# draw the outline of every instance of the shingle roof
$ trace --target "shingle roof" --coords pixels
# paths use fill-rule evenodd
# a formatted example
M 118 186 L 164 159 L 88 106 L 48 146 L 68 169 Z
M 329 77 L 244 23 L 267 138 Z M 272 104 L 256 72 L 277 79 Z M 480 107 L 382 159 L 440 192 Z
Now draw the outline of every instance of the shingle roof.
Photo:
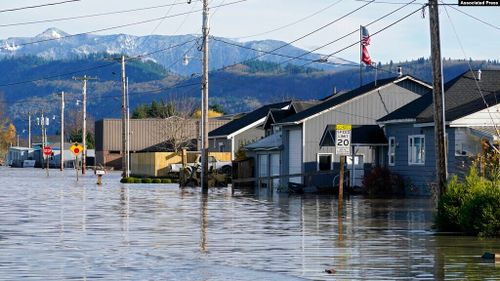
M 388 142 L 383 130 L 377 125 L 352 125 L 351 142 L 352 144 L 381 145 L 386 144 Z M 335 125 L 327 125 L 320 142 L 320 146 L 335 146 Z
M 445 94 L 445 111 L 446 121 L 452 121 L 468 115 L 486 108 L 486 106 L 477 87 L 478 84 L 489 106 L 498 104 L 500 100 L 500 70 L 483 70 L 481 80 L 475 81 L 473 74 L 469 71 L 459 76 L 445 84 L 444 88 Z M 429 93 L 378 120 L 380 122 L 405 119 L 416 119 L 416 123 L 424 123 L 433 122 L 433 96 L 431 91 Z M 475 72 L 476 77 L 478 72 Z
M 243 128 L 257 121 L 262 118 L 266 117 L 270 109 L 274 108 L 279 109 L 285 107 L 291 103 L 289 100 L 285 102 L 276 103 L 263 106 L 237 119 L 235 119 L 220 127 L 210 132 L 209 133 L 209 137 L 224 136 L 230 135 L 230 134 L 235 132 L 242 128 Z
M 291 116 L 281 121 L 280 123 L 286 123 L 299 122 L 304 119 L 328 109 L 345 102 L 351 99 L 369 92 L 373 90 L 391 83 L 397 80 L 402 79 L 401 77 L 393 77 L 391 78 L 381 79 L 377 81 L 377 86 L 373 83 L 366 84 L 358 88 L 334 97 L 328 99 L 305 110 Z

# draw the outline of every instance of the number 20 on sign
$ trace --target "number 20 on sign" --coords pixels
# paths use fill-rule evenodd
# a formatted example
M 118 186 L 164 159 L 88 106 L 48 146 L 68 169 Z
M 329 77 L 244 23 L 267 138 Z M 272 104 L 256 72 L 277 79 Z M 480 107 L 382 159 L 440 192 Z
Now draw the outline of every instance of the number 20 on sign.
M 349 124 L 339 124 L 337 125 L 336 126 L 336 134 L 335 140 L 336 154 L 339 155 L 350 155 L 351 138 L 351 134 L 352 126 Z

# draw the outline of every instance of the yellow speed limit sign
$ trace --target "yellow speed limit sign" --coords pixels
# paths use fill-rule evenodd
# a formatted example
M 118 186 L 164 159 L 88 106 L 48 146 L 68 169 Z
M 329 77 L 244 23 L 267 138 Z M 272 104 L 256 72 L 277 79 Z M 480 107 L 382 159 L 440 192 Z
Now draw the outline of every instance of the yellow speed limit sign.
M 78 143 L 73 144 L 70 148 L 70 151 L 76 156 L 77 156 L 81 153 L 83 152 L 83 147 Z

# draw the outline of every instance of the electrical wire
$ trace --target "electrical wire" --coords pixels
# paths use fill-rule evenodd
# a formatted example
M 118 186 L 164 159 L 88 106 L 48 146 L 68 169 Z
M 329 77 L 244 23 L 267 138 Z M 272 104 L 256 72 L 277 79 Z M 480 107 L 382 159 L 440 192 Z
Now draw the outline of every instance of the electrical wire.
M 500 27 L 496 26 L 497 25 L 492 24 L 474 16 L 463 11 L 455 7 L 451 6 L 449 7 L 473 19 L 482 23 L 495 29 L 500 30 Z
M 473 70 L 469 60 L 465 59 L 467 62 L 470 71 L 474 79 L 475 84 L 485 106 L 492 123 L 495 129 L 497 135 L 500 139 L 500 132 L 498 126 L 495 121 L 492 114 L 489 109 L 489 105 L 486 99 L 480 86 L 477 78 Z M 463 54 L 464 58 L 467 58 L 467 56 L 464 48 L 462 42 L 459 37 L 457 31 L 448 11 L 447 7 L 445 5 L 445 11 L 449 21 L 452 27 L 454 34 Z M 496 95 L 495 93 L 495 97 L 496 99 Z M 497 148 L 497 152 L 499 152 Z
M 16 11 L 30 9 L 52 6 L 63 4 L 76 2 L 80 2 L 82 0 L 69 0 L 65 1 L 55 2 L 51 3 L 43 4 L 29 6 L 14 8 L 0 10 L 0 14 L 1 13 Z
M 279 27 L 263 32 L 255 34 L 237 37 L 234 39 L 245 39 L 259 36 L 264 35 L 278 31 L 289 27 L 309 19 L 333 7 L 343 1 L 344 0 L 339 0 L 335 2 L 313 13 L 306 16 L 295 21 Z
M 48 23 L 55 22 L 72 20 L 79 19 L 90 18 L 104 16 L 121 14 L 134 12 L 141 11 L 156 9 L 167 7 L 172 7 L 176 5 L 185 5 L 185 3 L 166 4 L 141 8 L 123 10 L 110 12 L 106 12 L 75 16 L 69 17 L 65 17 L 50 19 L 33 21 L 23 22 L 4 24 L 0 24 L 0 28 L 5 27 L 19 26 L 36 24 L 43 23 Z
M 320 46 L 312 50 L 306 52 L 300 55 L 280 63 L 280 65 L 302 57 L 312 53 L 323 48 L 339 41 L 345 38 L 358 32 L 359 32 L 359 29 L 356 29 L 334 40 Z M 366 27 L 371 25 L 391 15 L 408 6 L 409 5 L 413 4 L 416 0 L 412 0 L 414 1 L 409 2 L 398 8 L 374 20 L 364 25 Z
M 422 10 L 421 9 L 420 7 L 412 12 L 402 17 L 379 30 L 371 34 L 370 37 L 374 36 L 386 30 L 391 27 L 408 18 L 414 14 Z M 361 43 L 362 40 L 358 40 L 353 43 L 343 48 L 329 54 L 325 57 L 327 59 L 332 56 L 352 47 L 357 45 Z M 301 66 L 305 66 L 312 63 L 308 63 L 304 65 Z M 321 62 L 320 62 L 318 63 L 323 63 Z
M 193 13 L 194 12 L 183 12 L 165 17 L 162 17 L 145 20 L 129 23 L 111 27 L 103 28 L 91 31 L 74 34 L 65 35 L 57 38 L 50 38 L 29 42 L 18 44 L 15 46 L 23 46 L 30 45 L 52 41 L 58 40 L 85 35 L 92 33 L 100 32 L 105 31 L 111 30 L 137 25 L 143 24 L 156 21 L 161 20 L 165 18 L 171 18 Z M 220 7 L 232 5 L 239 3 L 249 1 L 247 0 L 240 0 L 216 6 L 214 7 Z M 3 46 L 5 47 L 0 47 L 0 50 L 10 48 L 7 46 Z M 195 12 L 199 12 L 203 10 L 196 10 Z
M 80 69 L 74 71 L 61 73 L 43 77 L 30 80 L 20 81 L 2 84 L 0 84 L 0 87 L 12 86 L 17 85 L 30 83 L 42 81 L 71 75 L 92 70 L 108 67 L 112 65 L 116 64 L 116 62 L 108 63 L 92 67 Z M 126 58 L 127 60 L 143 58 L 149 55 L 161 52 L 175 48 L 180 47 L 194 41 L 198 39 L 192 39 L 185 42 L 162 49 L 153 51 L 149 53 L 143 54 L 133 57 Z

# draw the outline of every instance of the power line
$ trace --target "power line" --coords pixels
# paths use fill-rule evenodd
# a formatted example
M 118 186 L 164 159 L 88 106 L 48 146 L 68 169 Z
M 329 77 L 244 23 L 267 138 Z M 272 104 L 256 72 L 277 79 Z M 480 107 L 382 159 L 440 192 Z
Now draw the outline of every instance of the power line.
M 67 76 L 79 73 L 88 71 L 107 67 L 115 64 L 115 62 L 110 62 L 112 63 L 108 63 L 92 67 L 86 68 L 81 69 L 69 72 L 61 73 L 43 77 L 30 80 L 21 81 L 8 83 L 4 84 L 0 84 L 0 87 L 12 86 L 17 85 L 31 83 L 41 81 L 54 79 L 55 78 Z M 168 50 L 182 46 L 193 41 L 198 40 L 195 38 L 179 44 L 175 45 L 162 49 L 153 51 L 149 53 L 143 54 L 133 57 L 128 58 L 128 60 L 132 59 L 136 59 L 143 58 L 150 55 Z
M 485 21 L 472 15 L 465 12 L 455 7 L 451 6 L 449 7 L 473 19 L 491 27 L 495 29 L 500 30 L 500 27 L 499 27 L 495 25 Z
M 486 109 L 494 127 L 497 135 L 500 139 L 500 132 L 496 123 L 489 109 L 489 105 L 485 97 L 474 72 L 471 65 L 469 60 L 465 59 L 467 62 L 470 71 L 474 79 L 475 84 L 484 104 L 486 107 Z M 452 29 L 463 54 L 466 59 L 467 57 L 465 50 L 456 30 L 455 26 L 445 5 L 445 11 L 448 18 L 452 27 Z M 496 93 L 495 95 L 495 100 L 496 98 Z
M 395 21 L 379 30 L 369 36 L 374 36 L 384 31 L 400 22 L 418 12 L 421 11 L 421 8 L 419 8 Z M 343 51 L 359 44 L 360 44 L 361 40 L 358 40 L 353 43 L 341 49 L 331 53 L 330 54 L 325 57 L 328 58 L 334 55 Z M 301 66 L 305 66 L 311 63 L 307 63 L 307 64 Z
M 86 32 L 61 36 L 57 38 L 51 38 L 18 44 L 15 46 L 23 46 L 52 41 L 73 37 L 85 35 L 91 33 L 106 31 L 126 27 L 143 24 L 160 20 L 167 18 L 171 18 L 202 11 L 201 9 L 196 11 L 186 12 L 180 13 L 164 17 L 155 18 L 146 20 L 129 23 L 111 27 L 104 28 Z M 228 3 L 222 5 L 214 6 L 214 7 L 222 7 L 232 5 L 239 3 L 249 1 L 247 0 L 240 0 Z M 10 48 L 7 46 L 3 47 L 0 47 L 0 50 Z
M 279 64 L 283 64 L 302 57 L 306 55 L 310 54 L 325 47 L 337 42 L 353 34 L 357 33 L 360 29 L 356 29 L 334 40 L 320 46 L 312 50 L 306 52 L 300 55 L 283 62 Z M 363 26 L 369 26 L 393 14 L 402 9 L 415 2 L 417 0 L 412 0 L 414 1 L 409 2 L 398 8 L 374 20 Z
M 172 4 L 167 4 L 140 8 L 124 10 L 108 12 L 90 14 L 77 16 L 67 17 L 56 18 L 43 20 L 31 21 L 15 23 L 5 24 L 0 24 L 0 27 L 7 27 L 27 25 L 43 23 L 47 23 L 54 22 L 71 20 L 89 18 L 104 16 L 111 15 L 121 14 L 134 12 L 141 11 L 156 9 L 167 7 L 172 7 L 176 5 L 183 5 L 186 3 L 174 3 Z
M 255 37 L 275 32 L 289 27 L 304 21 L 317 15 L 329 9 L 343 1 L 344 0 L 339 0 L 315 12 L 295 21 L 279 27 L 275 28 L 271 30 L 251 35 L 236 37 L 239 39 L 243 39 Z
M 16 11 L 30 9 L 39 8 L 43 7 L 52 6 L 69 3 L 75 2 L 79 2 L 82 0 L 69 0 L 65 1 L 51 3 L 43 4 L 28 6 L 20 7 L 16 8 L 12 8 L 8 9 L 0 10 L 0 13 Z

